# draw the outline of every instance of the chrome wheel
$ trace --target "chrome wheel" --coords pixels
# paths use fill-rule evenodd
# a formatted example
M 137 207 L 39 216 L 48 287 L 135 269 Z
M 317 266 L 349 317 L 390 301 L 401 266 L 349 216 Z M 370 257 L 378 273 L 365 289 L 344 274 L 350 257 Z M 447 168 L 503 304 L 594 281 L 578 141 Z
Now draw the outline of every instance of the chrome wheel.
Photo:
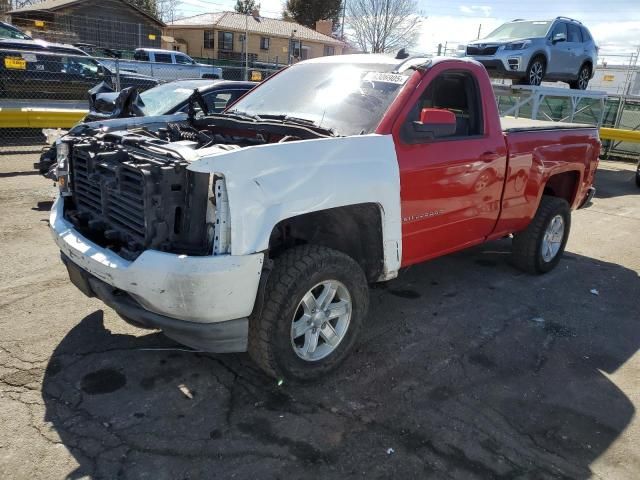
M 336 280 L 327 280 L 314 286 L 303 296 L 294 313 L 291 326 L 291 344 L 297 356 L 306 361 L 311 362 L 321 360 L 333 352 L 344 338 L 349 327 L 352 311 L 352 302 L 351 297 L 345 285 Z
M 546 230 L 542 240 L 541 249 L 542 257 L 545 262 L 551 262 L 559 252 L 563 242 L 565 227 L 565 223 L 562 215 L 556 215 L 550 222 Z
M 589 80 L 590 72 L 588 68 L 584 67 L 580 72 L 578 81 L 578 85 L 579 89 L 584 90 L 587 88 Z
M 535 61 L 531 66 L 529 72 L 529 85 L 540 85 L 542 81 L 544 73 L 544 68 L 543 64 L 539 61 Z

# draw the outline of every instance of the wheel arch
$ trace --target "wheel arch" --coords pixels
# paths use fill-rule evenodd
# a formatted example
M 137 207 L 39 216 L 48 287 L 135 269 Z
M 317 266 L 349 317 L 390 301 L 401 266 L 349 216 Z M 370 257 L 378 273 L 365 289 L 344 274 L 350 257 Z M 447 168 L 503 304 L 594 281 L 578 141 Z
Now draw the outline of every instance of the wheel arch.
M 328 247 L 341 252 L 354 259 L 364 271 L 369 282 L 374 282 L 384 276 L 385 265 L 383 235 L 383 208 L 377 203 L 360 203 L 304 213 L 283 219 L 274 226 L 269 238 L 268 254 L 270 259 L 275 259 L 291 247 L 306 244 Z
M 576 200 L 580 183 L 580 172 L 577 170 L 569 170 L 562 172 L 556 173 L 549 176 L 543 187 L 542 195 L 561 198 L 567 201 L 570 206 L 573 206 Z

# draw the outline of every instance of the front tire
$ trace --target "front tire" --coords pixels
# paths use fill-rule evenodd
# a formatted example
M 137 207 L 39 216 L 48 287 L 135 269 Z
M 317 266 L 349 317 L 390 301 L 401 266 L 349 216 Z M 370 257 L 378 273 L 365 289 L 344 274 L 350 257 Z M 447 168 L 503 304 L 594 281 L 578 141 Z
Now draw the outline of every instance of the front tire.
M 516 267 L 528 273 L 539 274 L 550 272 L 556 266 L 563 254 L 570 231 L 571 219 L 570 207 L 567 201 L 557 197 L 543 196 L 541 202 L 535 215 L 526 230 L 514 235 L 512 249 L 512 259 Z
M 635 178 L 636 185 L 640 188 L 640 162 L 637 167 Z
M 539 86 L 542 82 L 546 73 L 546 63 L 543 57 L 539 56 L 531 60 L 527 68 L 526 72 L 526 76 L 521 80 L 520 84 L 536 86 Z
M 570 82 L 569 83 L 571 89 L 586 90 L 591 76 L 591 68 L 587 65 L 583 65 L 579 71 L 577 80 Z
M 265 285 L 263 306 L 251 316 L 249 323 L 249 338 L 248 351 L 253 360 L 271 377 L 300 381 L 313 380 L 337 368 L 353 348 L 367 312 L 369 296 L 367 281 L 363 271 L 353 259 L 338 251 L 324 247 L 306 245 L 290 249 L 275 260 L 273 268 Z

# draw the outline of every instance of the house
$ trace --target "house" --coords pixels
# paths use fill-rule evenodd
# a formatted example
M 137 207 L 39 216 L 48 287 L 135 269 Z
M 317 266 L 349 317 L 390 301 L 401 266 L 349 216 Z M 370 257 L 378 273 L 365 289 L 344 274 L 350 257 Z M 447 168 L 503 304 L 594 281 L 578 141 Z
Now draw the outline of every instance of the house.
M 12 23 L 35 38 L 64 43 L 87 43 L 106 48 L 130 50 L 140 47 L 160 47 L 162 31 L 165 24 L 150 13 L 123 0 L 111 0 L 107 2 L 100 0 L 46 0 L 39 3 L 8 11 Z
M 285 64 L 304 59 L 343 53 L 344 43 L 331 36 L 331 21 L 318 21 L 315 30 L 295 23 L 282 20 L 262 17 L 255 11 L 253 16 L 232 12 L 201 14 L 177 20 L 167 25 L 164 32 L 163 48 L 179 50 L 193 57 L 216 59 L 239 60 L 244 58 L 244 34 L 248 32 L 248 52 L 250 61 Z

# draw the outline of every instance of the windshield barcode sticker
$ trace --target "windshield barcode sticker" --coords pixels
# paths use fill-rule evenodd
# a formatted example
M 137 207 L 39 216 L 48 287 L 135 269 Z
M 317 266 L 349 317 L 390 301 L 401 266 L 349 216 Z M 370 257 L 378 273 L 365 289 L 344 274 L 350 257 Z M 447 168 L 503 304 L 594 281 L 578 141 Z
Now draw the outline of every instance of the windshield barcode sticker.
M 408 77 L 404 75 L 390 73 L 380 72 L 368 72 L 363 79 L 364 81 L 379 82 L 398 84 L 403 84 L 407 81 Z

